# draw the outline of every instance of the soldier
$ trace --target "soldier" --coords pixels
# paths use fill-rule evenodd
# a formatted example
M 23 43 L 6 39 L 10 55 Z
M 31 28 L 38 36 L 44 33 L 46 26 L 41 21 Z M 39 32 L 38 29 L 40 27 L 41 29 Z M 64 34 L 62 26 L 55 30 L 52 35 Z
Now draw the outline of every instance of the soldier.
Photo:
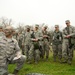
M 40 59 L 40 48 L 39 50 L 41 43 L 41 42 L 43 38 L 42 32 L 39 31 L 39 25 L 35 25 L 35 29 L 33 33 L 32 34 L 32 39 L 33 45 L 31 49 L 30 50 L 29 54 L 29 58 L 33 57 L 31 56 L 34 55 L 34 60 L 36 64 L 37 64 Z
M 12 64 L 17 63 L 17 66 L 14 71 L 13 74 L 18 75 L 19 70 L 22 68 L 26 58 L 25 57 L 25 56 L 21 54 L 21 51 L 18 45 L 18 43 L 13 37 L 12 39 L 13 33 L 13 28 L 11 26 L 7 26 L 5 29 L 5 33 L 7 38 L 7 41 L 9 46 L 8 46 L 10 49 L 6 51 L 6 52 L 8 56 L 7 64 L 11 64 L 14 63 Z
M 43 54 L 43 58 L 45 53 L 46 53 L 46 60 L 48 60 L 49 56 L 50 44 L 51 40 L 50 42 L 51 36 L 50 34 L 47 30 L 47 26 L 44 26 L 42 31 L 43 35 L 43 43 L 44 53 L 41 54 Z
M 34 40 L 33 38 L 34 44 L 33 42 L 34 46 L 34 54 L 35 64 L 36 62 L 37 64 L 40 59 L 40 53 L 41 49 L 40 51 L 40 46 L 42 46 L 43 35 L 41 31 L 39 31 L 39 25 L 37 24 L 35 25 L 34 36 Z
M 21 32 L 19 33 L 18 34 L 18 38 L 17 38 L 20 49 L 22 49 L 22 44 L 23 36 Z M 24 52 L 22 51 L 23 56 L 24 54 Z
M 3 31 L 3 27 L 4 26 L 0 25 L 0 75 L 8 75 L 8 72 L 6 64 L 7 62 L 7 56 L 6 51 L 9 49 L 7 44 L 7 40 Z
M 58 55 L 59 62 L 61 62 L 62 56 L 62 34 L 60 30 L 59 29 L 59 25 L 55 25 L 55 30 L 53 34 L 53 40 L 52 38 L 53 42 L 52 44 L 53 52 L 53 56 L 54 62 L 56 62 L 56 58 Z
M 73 58 L 73 49 L 72 48 L 73 47 L 73 43 L 72 40 L 75 41 L 73 40 L 73 37 L 75 37 L 75 27 L 74 27 L 70 25 L 70 21 L 69 20 L 67 20 L 65 22 L 66 23 L 66 27 L 63 29 L 63 45 L 62 45 L 63 48 L 62 49 L 64 50 L 62 52 L 63 53 L 63 58 L 64 58 L 64 60 L 63 63 L 67 63 L 71 65 L 72 62 L 72 58 Z M 75 38 L 74 39 L 75 39 Z
M 31 37 L 30 26 L 28 24 L 26 27 L 26 31 L 23 35 L 23 39 L 22 44 L 24 48 L 25 52 L 25 54 L 27 57 L 27 62 L 29 58 L 29 51 L 32 45 Z

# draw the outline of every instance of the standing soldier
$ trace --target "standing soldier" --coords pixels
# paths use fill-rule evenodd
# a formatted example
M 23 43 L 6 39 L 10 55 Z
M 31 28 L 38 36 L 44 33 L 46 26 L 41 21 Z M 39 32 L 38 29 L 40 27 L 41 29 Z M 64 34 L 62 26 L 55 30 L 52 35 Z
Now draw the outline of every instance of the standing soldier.
M 40 51 L 40 46 L 42 46 L 43 35 L 41 31 L 39 29 L 39 25 L 37 23 L 35 26 L 34 34 L 35 38 L 33 39 L 34 41 L 34 55 L 35 63 L 39 63 L 38 62 L 40 59 L 40 55 L 41 51 L 40 53 L 41 49 Z
M 19 70 L 22 68 L 25 61 L 25 56 L 21 54 L 21 51 L 18 45 L 18 43 L 13 37 L 12 39 L 13 33 L 13 28 L 11 26 L 7 26 L 5 29 L 5 34 L 7 38 L 7 41 L 9 46 L 8 46 L 10 49 L 6 51 L 7 55 L 8 55 L 7 64 L 9 64 L 14 63 L 12 64 L 17 63 L 17 66 L 14 71 L 13 74 L 18 75 Z
M 27 62 L 29 58 L 29 51 L 32 45 L 31 37 L 30 26 L 28 24 L 26 27 L 26 31 L 23 35 L 23 39 L 22 44 L 24 48 L 25 52 L 25 54 L 27 57 Z
M 40 59 L 40 48 L 39 50 L 41 43 L 41 42 L 43 38 L 42 32 L 39 31 L 39 25 L 36 24 L 35 27 L 35 29 L 33 33 L 32 32 L 32 37 L 33 45 L 30 51 L 29 57 L 31 58 L 32 56 L 31 57 L 32 53 L 34 56 L 34 60 L 36 64 L 37 64 Z M 32 48 L 33 48 L 33 49 L 32 50 Z M 31 54 L 31 55 L 30 56 L 30 54 Z
M 75 38 L 73 39 L 73 37 L 75 37 L 75 27 L 74 27 L 70 25 L 70 21 L 69 20 L 67 20 L 65 22 L 66 23 L 66 27 L 64 28 L 64 30 L 63 30 L 63 45 L 62 45 L 63 48 L 62 49 L 64 50 L 62 52 L 63 52 L 63 58 L 64 58 L 64 60 L 63 63 L 68 63 L 69 65 L 71 65 L 72 59 L 73 58 L 73 48 L 72 47 L 73 47 L 73 42 Z M 73 40 L 73 41 L 72 41 Z
M 17 40 L 20 48 L 22 51 L 22 45 L 23 36 L 21 32 L 17 34 L 19 35 L 18 36 Z M 24 54 L 23 50 L 22 52 L 23 56 Z
M 55 30 L 53 34 L 53 40 L 52 38 L 53 42 L 52 44 L 54 45 L 52 45 L 53 51 L 53 57 L 55 63 L 56 61 L 57 55 L 60 63 L 61 62 L 62 56 L 62 34 L 60 30 L 59 29 L 59 25 L 55 25 Z
M 43 31 L 42 29 L 43 37 L 43 46 L 44 50 L 42 54 L 43 54 L 43 58 L 46 52 L 46 60 L 48 60 L 49 56 L 50 45 L 51 41 L 49 40 L 51 40 L 51 36 L 49 32 L 47 30 L 47 26 L 44 26 Z

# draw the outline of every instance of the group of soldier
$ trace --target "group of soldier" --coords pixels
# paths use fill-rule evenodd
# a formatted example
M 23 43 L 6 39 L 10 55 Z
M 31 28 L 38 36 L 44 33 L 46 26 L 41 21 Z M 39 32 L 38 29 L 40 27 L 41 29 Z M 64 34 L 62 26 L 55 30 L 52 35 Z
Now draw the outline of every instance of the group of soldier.
M 47 61 L 49 57 L 50 51 L 51 51 L 50 48 L 52 47 L 50 47 L 52 44 L 53 57 L 53 61 L 56 62 L 57 58 L 59 62 L 62 63 L 69 63 L 67 64 L 71 65 L 74 51 L 75 44 L 74 46 L 75 42 L 75 27 L 73 26 L 71 26 L 70 21 L 71 20 L 67 20 L 65 21 L 66 27 L 62 30 L 64 31 L 60 31 L 59 25 L 55 25 L 55 29 L 53 33 L 52 33 L 46 29 L 48 29 L 48 26 L 44 25 L 41 29 L 37 23 L 33 29 L 28 25 L 26 26 L 26 30 L 24 31 L 20 34 L 19 33 L 18 41 L 19 45 L 22 50 L 22 54 L 27 56 L 27 63 L 31 63 L 29 64 L 33 63 L 33 61 L 36 63 L 38 63 L 40 59 L 44 60 L 44 58 L 46 58 L 45 60 Z
M 17 63 L 17 67 L 15 69 L 13 73 L 16 75 L 18 75 L 19 70 L 20 70 L 25 62 L 25 59 L 27 63 L 30 64 L 34 62 L 35 62 L 35 64 L 39 63 L 40 60 L 44 60 L 44 58 L 47 62 L 49 59 L 50 49 L 52 45 L 53 57 L 53 61 L 56 62 L 57 60 L 57 58 L 60 63 L 69 63 L 67 64 L 71 65 L 73 57 L 73 52 L 75 48 L 75 27 L 70 25 L 70 20 L 66 20 L 65 22 L 66 26 L 61 33 L 59 26 L 60 25 L 55 25 L 55 29 L 53 33 L 51 35 L 51 32 L 47 30 L 48 26 L 42 26 L 44 27 L 40 29 L 38 24 L 37 23 L 33 29 L 30 29 L 32 28 L 28 25 L 27 25 L 25 30 L 20 33 L 18 31 L 18 35 L 17 33 L 12 26 L 6 26 L 4 29 L 1 25 L 0 28 L 0 51 L 1 49 L 0 54 L 0 68 L 1 66 L 0 70 L 1 70 L 0 72 L 4 74 L 0 74 L 1 75 L 8 75 L 8 70 L 7 72 L 8 68 L 7 70 L 9 64 L 12 63 Z
M 47 31 L 47 26 L 44 26 L 43 30 L 39 29 L 39 25 L 37 23 L 34 28 L 35 29 L 30 29 L 32 28 L 28 25 L 26 26 L 26 30 L 22 32 L 23 33 L 18 35 L 20 36 L 18 40 L 19 41 L 19 45 L 22 50 L 22 53 L 26 55 L 27 59 L 27 63 L 32 63 L 33 61 L 37 64 L 38 63 L 40 59 L 44 59 L 45 54 L 46 55 L 46 59 L 47 61 L 49 57 L 50 43 L 51 39 L 50 41 L 51 37 L 50 32 Z

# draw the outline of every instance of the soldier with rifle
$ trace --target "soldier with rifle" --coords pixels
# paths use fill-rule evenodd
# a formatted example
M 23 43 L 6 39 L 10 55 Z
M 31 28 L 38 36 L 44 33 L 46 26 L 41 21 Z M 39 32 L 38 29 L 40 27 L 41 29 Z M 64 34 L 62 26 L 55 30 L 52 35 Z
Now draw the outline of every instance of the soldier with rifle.
M 61 62 L 62 56 L 62 33 L 59 29 L 59 25 L 55 25 L 55 31 L 54 31 L 52 40 L 53 40 L 52 44 L 53 52 L 53 57 L 55 63 L 56 61 L 57 55 L 60 63 Z
M 30 50 L 29 53 L 29 58 L 30 60 L 33 56 L 34 58 L 34 62 L 37 64 L 39 62 L 40 58 L 40 49 L 39 48 L 41 44 L 41 42 L 43 38 L 42 32 L 39 31 L 39 25 L 36 24 L 35 26 L 35 30 L 33 32 L 31 36 L 32 39 L 31 39 L 33 43 L 33 45 Z
M 43 58 L 46 53 L 46 60 L 48 60 L 49 56 L 50 45 L 51 41 L 51 35 L 49 31 L 46 29 L 49 27 L 45 26 L 44 26 L 42 31 L 43 35 L 43 45 L 44 51 L 43 49 L 42 54 Z
M 68 20 L 65 21 L 66 25 L 66 26 L 63 30 L 63 42 L 62 47 L 63 51 L 62 49 L 63 59 L 64 57 L 63 63 L 69 63 L 67 64 L 71 65 L 73 56 L 73 48 L 74 42 L 73 42 L 75 38 L 74 39 L 75 35 L 75 27 L 70 25 L 70 21 Z

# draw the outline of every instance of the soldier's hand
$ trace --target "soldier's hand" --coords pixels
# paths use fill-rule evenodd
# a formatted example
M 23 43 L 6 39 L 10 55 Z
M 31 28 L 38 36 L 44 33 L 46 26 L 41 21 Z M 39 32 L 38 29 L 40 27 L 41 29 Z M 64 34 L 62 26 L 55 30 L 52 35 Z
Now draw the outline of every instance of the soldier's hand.
M 33 41 L 35 41 L 35 39 L 30 39 Z
M 39 39 L 35 39 L 36 43 L 38 40 Z
M 70 38 L 70 35 L 68 35 L 64 38 Z
M 37 42 L 39 40 L 37 39 L 32 39 L 32 41 Z
M 45 38 L 49 36 L 45 35 L 43 37 Z

